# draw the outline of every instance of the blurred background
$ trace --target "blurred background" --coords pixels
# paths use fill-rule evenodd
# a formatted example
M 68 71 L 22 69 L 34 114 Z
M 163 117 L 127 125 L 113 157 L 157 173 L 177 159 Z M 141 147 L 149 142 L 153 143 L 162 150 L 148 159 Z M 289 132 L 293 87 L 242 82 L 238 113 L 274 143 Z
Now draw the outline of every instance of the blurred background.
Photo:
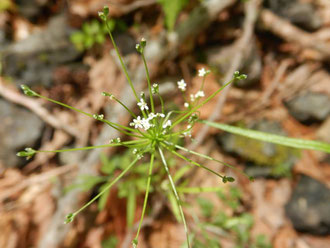
M 72 148 L 96 144 L 107 144 L 111 138 L 125 137 L 92 119 L 42 100 L 25 96 L 18 87 L 24 83 L 41 94 L 91 113 L 103 113 L 107 119 L 126 125 L 131 121 L 121 107 L 100 95 L 104 91 L 111 92 L 131 108 L 138 111 L 104 26 L 96 14 L 107 4 L 110 9 L 110 26 L 138 92 L 146 88 L 143 64 L 134 46 L 143 36 L 148 42 L 146 54 L 153 83 L 157 82 L 169 108 L 182 107 L 184 101 L 175 83 L 183 78 L 187 82 L 188 92 L 197 92 L 202 81 L 195 74 L 203 67 L 212 71 L 205 83 L 205 94 L 209 95 L 230 79 L 236 69 L 248 75 L 248 79 L 228 87 L 201 110 L 200 117 L 204 119 L 212 118 L 220 122 L 293 137 L 330 142 L 330 0 L 110 0 L 0 0 L 0 248 L 33 247 L 46 248 L 69 247 L 90 247 L 101 248 L 131 247 L 141 213 L 147 177 L 148 164 L 143 163 L 134 169 L 109 192 L 79 215 L 73 223 L 64 225 L 65 215 L 80 207 L 95 195 L 133 159 L 132 154 L 121 148 L 51 154 L 39 154 L 30 160 L 17 157 L 16 153 L 26 147 L 45 150 Z M 193 133 L 196 142 L 186 142 L 197 151 L 234 165 L 255 178 L 254 183 L 234 171 L 213 162 L 197 160 L 212 169 L 236 178 L 236 182 L 224 184 L 211 174 L 199 169 L 186 171 L 179 170 L 186 164 L 167 154 L 172 175 L 178 175 L 177 187 L 208 187 L 217 192 L 189 193 L 181 194 L 194 248 L 210 247 L 269 248 L 330 248 L 330 156 L 320 152 L 298 150 L 261 142 L 198 126 Z M 162 165 L 156 164 L 155 174 L 146 216 L 140 238 L 139 247 L 184 247 L 185 235 Z

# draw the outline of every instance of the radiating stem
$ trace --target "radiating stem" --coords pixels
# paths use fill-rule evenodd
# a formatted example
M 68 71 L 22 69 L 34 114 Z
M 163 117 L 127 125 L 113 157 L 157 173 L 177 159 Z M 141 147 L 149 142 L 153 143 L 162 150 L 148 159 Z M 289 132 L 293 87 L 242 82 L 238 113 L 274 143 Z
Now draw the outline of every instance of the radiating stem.
M 134 129 L 130 128 L 123 125 L 111 122 L 107 120 L 100 119 L 99 121 L 101 121 L 107 124 L 118 131 L 127 135 L 131 136 L 140 137 L 133 134 L 137 131 Z M 89 117 L 94 118 L 92 114 L 86 112 L 71 106 L 66 104 L 52 99 L 44 96 L 37 93 L 35 93 L 36 95 L 37 96 L 48 101 L 59 105 L 70 109 L 83 114 Z M 124 130 L 127 130 L 133 133 L 129 133 Z
M 145 69 L 146 73 L 146 76 L 148 84 L 149 94 L 151 109 L 152 112 L 155 113 L 154 108 L 153 94 L 152 93 L 151 85 L 149 72 L 146 60 L 144 54 L 144 52 L 141 53 L 141 54 Z
M 162 162 L 164 166 L 166 172 L 168 176 L 171 186 L 177 202 L 179 209 L 180 213 L 183 223 L 186 235 L 187 243 L 188 248 L 191 248 L 189 238 L 188 229 L 184 215 L 180 199 L 176 189 L 176 187 L 170 174 L 168 166 L 162 150 L 159 146 L 158 149 Z
M 149 167 L 149 171 L 148 175 L 146 191 L 144 201 L 142 212 L 138 228 L 137 233 L 135 239 L 135 244 L 136 242 L 137 244 L 139 235 L 143 220 L 147 204 L 149 192 L 150 190 L 150 186 L 152 174 L 152 172 L 154 161 L 154 153 L 151 154 L 151 155 Z
M 85 209 L 90 205 L 102 195 L 107 191 L 118 181 L 132 168 L 139 159 L 140 158 L 135 158 L 133 162 L 130 164 L 128 166 L 125 170 L 121 172 L 119 176 L 117 177 L 92 199 L 82 207 L 72 214 L 73 217 L 77 215 L 79 213 Z
M 116 44 L 112 35 L 111 30 L 107 21 L 105 21 L 108 32 L 109 35 L 112 43 L 115 49 L 117 55 L 120 61 L 121 66 L 123 70 L 129 84 L 132 90 L 137 102 L 139 102 L 139 98 L 138 97 L 135 89 L 129 75 L 126 67 L 123 61 L 118 48 Z
M 225 162 L 218 160 L 207 155 L 202 154 L 186 148 L 184 147 L 178 146 L 180 145 L 175 144 L 165 141 L 164 141 L 166 144 L 171 145 L 177 148 L 178 149 L 185 151 L 198 156 L 209 160 L 214 161 L 221 164 L 226 166 L 239 172 L 248 178 L 250 178 L 250 176 L 248 175 L 243 171 Z
M 172 149 L 171 149 L 166 145 L 163 143 L 162 143 L 165 148 L 167 149 L 175 155 L 191 164 L 195 165 L 206 170 L 219 177 L 223 179 L 225 177 L 223 176 L 211 169 L 192 160 L 180 154 Z
M 122 142 L 109 144 L 94 146 L 81 147 L 77 148 L 73 148 L 57 150 L 38 150 L 35 152 L 40 153 L 58 153 L 63 152 L 78 151 L 89 150 L 99 148 L 103 148 L 112 147 L 129 145 L 143 143 L 149 140 L 143 139 L 139 140 L 137 140 Z

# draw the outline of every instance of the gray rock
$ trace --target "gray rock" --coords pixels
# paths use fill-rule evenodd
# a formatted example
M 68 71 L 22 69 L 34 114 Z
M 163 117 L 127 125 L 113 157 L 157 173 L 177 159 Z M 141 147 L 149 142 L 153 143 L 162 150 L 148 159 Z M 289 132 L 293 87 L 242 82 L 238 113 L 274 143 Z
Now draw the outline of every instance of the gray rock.
M 23 165 L 24 159 L 17 157 L 16 154 L 19 150 L 22 150 L 26 147 L 33 147 L 40 138 L 44 124 L 36 115 L 27 110 L 5 101 L 0 98 L 0 117 L 1 121 L 0 130 L 0 159 L 1 163 L 6 167 L 11 167 Z
M 74 61 L 82 55 L 74 46 L 69 39 L 72 30 L 68 28 L 67 19 L 65 15 L 55 17 L 50 20 L 47 28 L 40 32 L 33 34 L 26 39 L 13 44 L 7 47 L 2 51 L 4 55 L 3 66 L 4 75 L 12 77 L 19 84 L 23 83 L 28 85 L 39 84 L 49 86 L 52 82 L 54 68 L 60 65 Z
M 285 208 L 287 214 L 296 230 L 303 232 L 307 232 L 312 234 L 321 235 L 325 235 L 330 234 L 330 189 L 323 184 L 316 180 L 305 175 L 303 175 L 296 186 L 291 197 Z
M 45 0 L 15 0 L 15 3 L 18 8 L 18 10 L 19 14 L 31 21 L 34 21 L 37 17 L 42 15 L 45 7 L 50 4 L 51 1 Z
M 294 24 L 306 30 L 313 31 L 319 29 L 322 25 L 322 19 L 317 13 L 315 6 L 309 3 L 303 3 L 299 1 L 295 0 L 265 0 L 264 5 L 277 14 L 287 19 Z
M 236 82 L 235 85 L 241 87 L 247 87 L 252 86 L 257 83 L 260 79 L 262 70 L 262 62 L 260 53 L 256 45 L 255 39 L 253 39 L 247 49 L 243 56 L 243 61 L 239 67 L 239 71 L 248 75 L 247 79 Z M 215 47 L 211 48 L 206 51 L 207 57 L 207 63 L 214 67 L 218 70 L 220 74 L 224 75 L 228 71 L 231 64 L 231 60 L 237 52 L 236 45 L 230 45 L 226 47 L 220 46 L 222 47 Z
M 269 176 L 274 177 L 290 175 L 293 166 L 296 159 L 299 155 L 299 152 L 295 149 L 260 141 L 229 133 L 223 133 L 225 134 L 218 135 L 216 139 L 221 145 L 224 151 L 238 155 L 247 162 L 246 173 L 253 177 L 263 176 L 267 177 Z M 286 135 L 279 123 L 263 120 L 251 125 L 249 128 L 260 131 L 282 135 Z
M 302 122 L 318 121 L 322 121 L 326 119 L 330 114 L 330 97 L 324 94 L 311 92 L 309 92 L 299 95 L 290 100 L 285 103 L 291 115 L 298 120 Z

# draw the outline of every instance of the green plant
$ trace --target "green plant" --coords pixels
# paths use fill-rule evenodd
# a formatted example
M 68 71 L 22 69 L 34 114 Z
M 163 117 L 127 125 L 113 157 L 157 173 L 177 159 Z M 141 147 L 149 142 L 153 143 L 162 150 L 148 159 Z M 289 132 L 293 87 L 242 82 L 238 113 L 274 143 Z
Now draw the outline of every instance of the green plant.
M 211 72 L 201 68 L 198 73 L 202 80 L 200 90 L 195 94 L 190 95 L 190 100 L 186 99 L 183 110 L 174 110 L 167 112 L 157 84 L 151 84 L 149 73 L 144 53 L 146 45 L 146 40 L 142 39 L 136 46 L 136 50 L 140 54 L 145 67 L 148 89 L 150 97 L 148 103 L 145 93 L 137 94 L 122 58 L 114 41 L 108 19 L 109 8 L 105 7 L 99 14 L 101 19 L 105 24 L 111 40 L 115 49 L 127 80 L 132 90 L 134 96 L 141 111 L 141 115 L 137 115 L 111 93 L 103 92 L 103 95 L 123 106 L 133 119 L 129 126 L 126 126 L 106 120 L 102 114 L 91 114 L 76 108 L 41 95 L 31 89 L 25 85 L 22 85 L 22 89 L 27 96 L 38 97 L 78 112 L 106 124 L 127 136 L 127 140 L 122 141 L 119 137 L 110 141 L 110 144 L 102 145 L 51 151 L 35 150 L 31 148 L 27 148 L 16 155 L 31 158 L 37 153 L 50 152 L 59 152 L 85 150 L 100 148 L 123 146 L 131 150 L 134 155 L 133 160 L 124 167 L 122 172 L 110 182 L 93 198 L 82 207 L 73 213 L 67 214 L 66 223 L 72 222 L 77 215 L 108 191 L 113 185 L 121 179 L 140 161 L 148 161 L 147 183 L 145 187 L 146 191 L 139 226 L 133 244 L 136 248 L 138 244 L 138 239 L 147 204 L 149 193 L 151 189 L 151 179 L 153 175 L 155 159 L 162 165 L 167 176 L 170 187 L 174 196 L 174 201 L 184 227 L 187 239 L 187 246 L 191 247 L 188 233 L 188 229 L 182 207 L 181 201 L 174 180 L 169 171 L 168 161 L 165 157 L 165 151 L 185 161 L 190 164 L 204 169 L 212 173 L 218 177 L 224 182 L 233 182 L 234 178 L 223 175 L 187 157 L 180 152 L 184 152 L 234 168 L 228 164 L 203 154 L 188 149 L 178 144 L 178 140 L 191 137 L 191 131 L 195 123 L 200 122 L 221 129 L 250 137 L 295 147 L 309 149 L 313 149 L 330 152 L 330 144 L 313 141 L 305 141 L 297 139 L 287 138 L 243 129 L 222 124 L 199 120 L 197 111 L 212 99 L 228 85 L 237 80 L 245 79 L 246 75 L 235 72 L 232 79 L 203 100 L 204 96 L 203 90 L 205 77 Z M 200 192 L 205 190 L 197 187 L 198 188 L 180 188 L 181 193 L 190 192 Z M 186 83 L 182 80 L 178 82 L 178 88 L 184 93 L 186 89 Z M 158 113 L 156 107 L 154 103 L 154 97 L 159 98 L 161 107 Z M 210 191 L 215 191 L 211 187 Z
M 158 0 L 159 4 L 162 6 L 165 16 L 165 25 L 168 30 L 172 31 L 174 28 L 177 17 L 180 11 L 187 5 L 189 1 L 187 0 Z
M 223 203 L 233 210 L 233 214 L 228 214 L 221 210 L 215 212 L 213 203 L 205 198 L 196 198 L 201 211 L 203 220 L 200 220 L 197 216 L 193 214 L 197 226 L 196 231 L 192 233 L 194 238 L 193 243 L 193 248 L 201 248 L 206 247 L 217 248 L 222 247 L 219 239 L 219 235 L 225 238 L 231 237 L 229 238 L 235 242 L 235 248 L 242 248 L 246 247 L 255 248 L 270 248 L 272 247 L 264 235 L 258 235 L 254 241 L 250 232 L 254 222 L 252 215 L 245 213 L 237 213 L 237 210 L 242 207 L 240 200 L 241 196 L 241 192 L 237 187 L 231 186 L 227 193 L 223 190 L 217 192 L 217 194 Z
M 106 25 L 103 21 L 102 23 L 95 19 L 91 20 L 93 21 L 83 23 L 81 30 L 74 32 L 70 37 L 71 42 L 73 43 L 78 50 L 82 51 L 87 50 L 91 48 L 96 44 L 102 44 L 105 42 L 108 31 L 108 27 L 111 32 L 115 30 L 115 29 L 124 30 L 126 29 L 126 24 L 120 20 L 116 20 L 112 19 L 107 21 Z

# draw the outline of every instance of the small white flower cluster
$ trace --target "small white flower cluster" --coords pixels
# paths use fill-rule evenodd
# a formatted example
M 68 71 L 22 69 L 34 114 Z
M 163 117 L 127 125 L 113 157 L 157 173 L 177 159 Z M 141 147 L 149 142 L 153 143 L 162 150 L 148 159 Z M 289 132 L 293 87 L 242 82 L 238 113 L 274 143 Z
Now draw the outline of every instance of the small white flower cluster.
M 197 99 L 201 98 L 205 96 L 204 91 L 200 90 L 195 94 L 191 94 L 190 97 L 191 102 L 193 102 Z M 178 81 L 177 83 L 178 87 L 182 92 L 186 91 L 186 87 L 187 85 L 183 78 L 182 80 Z M 210 70 L 205 70 L 205 68 L 203 68 L 198 71 L 198 76 L 203 77 L 204 77 L 210 73 Z M 188 108 L 189 107 L 189 103 L 186 102 L 184 105 L 184 107 Z
M 191 94 L 190 96 L 190 100 L 193 102 L 197 99 L 201 98 L 205 96 L 204 91 L 201 90 L 199 91 L 195 94 Z
M 130 126 L 134 126 L 134 128 L 141 128 L 147 131 L 150 128 L 154 126 L 154 124 L 150 123 L 151 120 L 157 117 L 165 118 L 165 114 L 161 113 L 155 113 L 157 114 L 151 113 L 148 116 L 148 118 L 141 118 L 141 116 L 137 116 L 137 118 L 132 120 L 134 121 L 130 123 Z M 163 128 L 165 128 L 171 125 L 171 121 L 169 119 L 163 126 Z M 166 123 L 166 127 L 165 125 Z
M 184 79 L 181 80 L 177 82 L 178 87 L 182 92 L 186 91 L 186 84 L 184 80 Z
M 203 69 L 198 70 L 198 75 L 199 77 L 203 77 L 210 73 L 212 71 L 208 70 L 205 70 L 205 68 L 201 68 Z
M 192 137 L 191 130 L 192 132 L 192 125 L 188 125 L 187 128 L 183 133 L 184 136 L 187 137 Z
M 140 102 L 137 103 L 137 104 L 140 108 L 142 112 L 144 109 L 149 110 L 149 108 L 147 104 L 142 97 L 141 99 L 140 97 Z

